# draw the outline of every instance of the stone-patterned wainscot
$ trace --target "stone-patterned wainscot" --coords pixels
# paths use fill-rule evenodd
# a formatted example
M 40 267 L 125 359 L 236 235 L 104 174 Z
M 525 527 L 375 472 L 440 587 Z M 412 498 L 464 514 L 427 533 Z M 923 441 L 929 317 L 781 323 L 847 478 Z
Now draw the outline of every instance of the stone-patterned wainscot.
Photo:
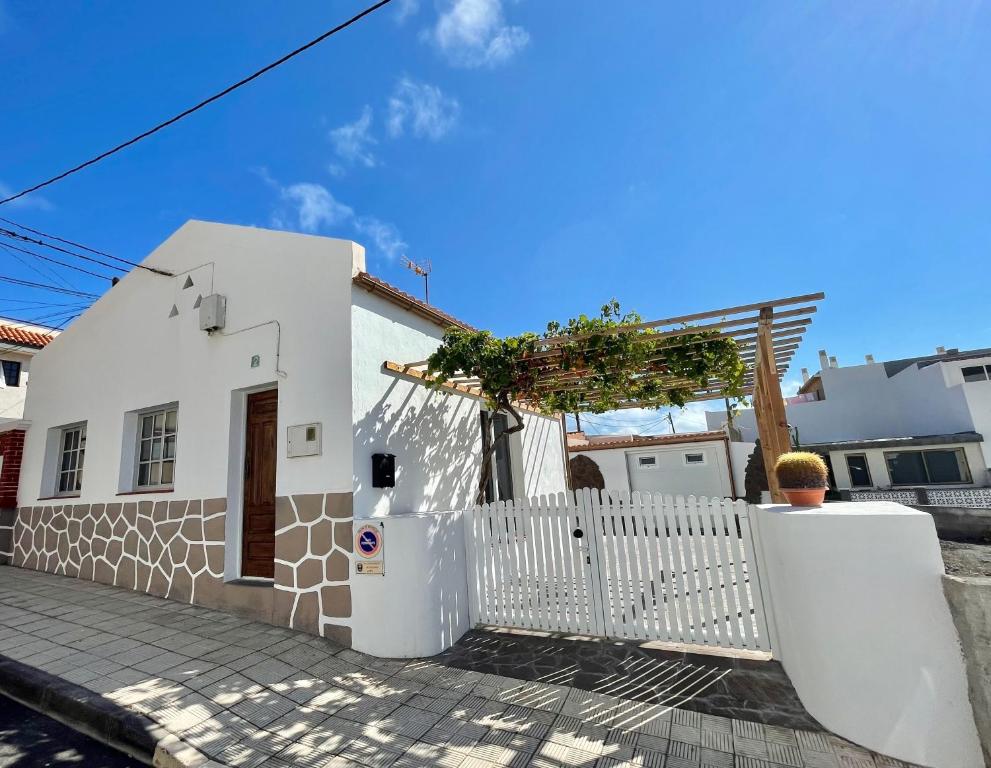
M 273 585 L 248 585 L 223 580 L 227 502 L 223 498 L 176 501 L 143 501 L 101 504 L 60 504 L 19 508 L 13 527 L 12 565 L 133 589 L 161 597 L 232 611 L 274 624 L 296 628 L 350 645 L 351 596 L 349 582 L 352 527 L 351 493 L 298 495 L 277 498 L 276 571 Z

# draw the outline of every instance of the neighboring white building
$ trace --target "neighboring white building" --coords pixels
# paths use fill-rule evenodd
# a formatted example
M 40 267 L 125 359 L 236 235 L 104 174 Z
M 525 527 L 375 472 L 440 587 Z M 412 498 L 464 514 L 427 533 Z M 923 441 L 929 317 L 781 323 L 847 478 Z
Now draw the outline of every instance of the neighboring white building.
M 136 268 L 110 290 L 36 358 L 25 415 L 30 424 L 24 448 L 14 546 L 14 564 L 102 581 L 231 610 L 332 637 L 366 648 L 373 629 L 360 613 L 375 608 L 373 599 L 353 601 L 352 536 L 362 521 L 465 508 L 473 502 L 481 453 L 484 404 L 475 396 L 427 388 L 422 381 L 383 369 L 383 362 L 423 360 L 438 346 L 445 328 L 462 323 L 365 273 L 364 248 L 349 241 L 190 220 L 142 262 L 172 275 Z M 526 412 L 526 426 L 497 458 L 493 494 L 503 498 L 566 490 L 564 438 L 560 419 Z M 394 486 L 373 487 L 373 455 L 388 475 L 388 454 L 394 457 Z M 214 310 L 213 331 L 203 331 L 204 313 Z
M 939 348 L 935 355 L 876 363 L 870 355 L 864 364 L 841 367 L 823 351 L 819 352 L 822 369 L 811 377 L 803 370 L 804 381 L 797 397 L 786 400 L 787 417 L 800 446 L 829 455 L 836 488 L 883 490 L 922 487 L 949 489 L 989 486 L 988 468 L 991 457 L 991 349 L 965 350 Z M 753 410 L 740 411 L 733 422 L 745 441 L 757 437 Z M 708 428 L 721 428 L 726 422 L 722 412 L 706 413 Z
M 575 460 L 581 456 L 595 463 L 602 476 L 604 488 L 613 491 L 646 492 L 688 496 L 692 495 L 719 498 L 744 496 L 744 465 L 755 444 L 731 443 L 723 430 L 706 432 L 650 436 L 614 435 L 587 435 L 582 432 L 568 433 L 568 450 L 571 458 L 573 478 L 582 474 Z
M 0 317 L 0 564 L 7 564 L 12 557 L 13 527 L 16 518 L 17 494 L 25 428 L 22 418 L 31 362 L 35 354 L 49 344 L 58 334 L 58 330 Z
M 58 335 L 59 331 L 46 327 L 0 317 L 0 429 L 22 419 L 25 399 L 32 360 L 36 353 L 42 349 Z

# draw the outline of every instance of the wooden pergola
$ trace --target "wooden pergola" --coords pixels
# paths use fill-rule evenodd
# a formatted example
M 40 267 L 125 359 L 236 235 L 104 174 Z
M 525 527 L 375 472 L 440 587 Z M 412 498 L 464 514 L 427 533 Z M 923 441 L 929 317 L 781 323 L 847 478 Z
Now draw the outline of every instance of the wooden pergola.
M 726 382 L 713 378 L 700 382 L 656 372 L 663 367 L 666 351 L 696 343 L 700 332 L 712 333 L 709 338 L 733 338 L 745 367 L 743 394 L 752 398 L 771 496 L 776 503 L 785 501 L 772 470 L 778 457 L 791 449 L 791 440 L 780 383 L 817 309 L 816 302 L 825 298 L 821 292 L 661 319 L 634 325 L 623 325 L 588 334 L 555 336 L 541 340 L 536 351 L 527 358 L 538 383 L 555 390 L 582 389 L 584 378 L 592 376 L 594 371 L 561 367 L 565 345 L 572 346 L 592 337 L 649 330 L 642 338 L 655 347 L 651 352 L 650 370 L 642 373 L 661 382 L 663 391 L 690 388 L 689 402 L 726 398 Z M 426 381 L 427 360 L 406 363 L 386 361 L 385 369 Z M 466 375 L 452 378 L 443 385 L 446 389 L 481 397 L 478 379 Z M 648 408 L 666 404 L 666 399 L 653 402 L 631 400 L 621 404 L 619 408 Z M 521 407 L 531 409 L 535 405 L 522 402 Z

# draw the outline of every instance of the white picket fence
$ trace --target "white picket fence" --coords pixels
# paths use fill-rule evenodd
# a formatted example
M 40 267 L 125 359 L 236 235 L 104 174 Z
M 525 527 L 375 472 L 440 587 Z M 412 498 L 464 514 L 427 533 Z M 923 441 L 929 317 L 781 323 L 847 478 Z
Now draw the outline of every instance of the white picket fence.
M 688 644 L 770 651 L 772 646 L 757 567 L 757 552 L 748 505 L 743 501 L 605 491 L 586 490 L 476 506 L 466 514 L 465 529 L 471 611 L 476 623 L 641 640 L 661 640 Z

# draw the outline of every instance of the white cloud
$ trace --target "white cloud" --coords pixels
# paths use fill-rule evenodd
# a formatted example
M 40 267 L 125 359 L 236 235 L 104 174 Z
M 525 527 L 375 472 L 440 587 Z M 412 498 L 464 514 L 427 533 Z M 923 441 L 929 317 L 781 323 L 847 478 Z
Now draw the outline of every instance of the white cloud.
M 401 24 L 409 18 L 417 13 L 420 5 L 419 0 L 399 0 L 395 17 L 397 23 Z
M 352 164 L 361 164 L 367 167 L 373 167 L 378 163 L 370 148 L 376 141 L 371 134 L 372 114 L 371 106 L 365 105 L 359 118 L 353 122 L 341 126 L 330 131 L 329 137 L 339 157 Z
M 455 98 L 447 96 L 436 86 L 403 77 L 397 84 L 388 104 L 388 133 L 394 138 L 401 136 L 408 128 L 414 136 L 437 141 L 449 132 L 456 124 L 460 114 L 460 104 Z
M 349 228 L 368 239 L 371 251 L 392 260 L 404 256 L 408 247 L 395 225 L 370 215 L 357 215 L 352 207 L 337 200 L 325 186 L 311 182 L 302 182 L 283 187 L 263 166 L 252 170 L 278 194 L 278 202 L 271 216 L 271 226 L 280 229 L 310 233 L 326 233 L 332 228 Z
M 305 232 L 313 233 L 324 227 L 334 226 L 347 221 L 353 217 L 353 209 L 337 201 L 326 188 L 317 183 L 295 183 L 283 189 L 281 193 L 283 199 L 292 204 L 295 208 L 300 229 Z
M 391 260 L 396 260 L 406 255 L 407 245 L 394 225 L 380 220 L 372 216 L 362 216 L 356 218 L 354 222 L 355 229 L 371 239 L 376 250 Z
M 521 27 L 508 25 L 505 20 L 501 0 L 447 0 L 446 9 L 441 12 L 434 27 L 427 32 L 426 36 L 453 65 L 467 67 L 495 66 L 505 62 L 528 44 L 529 34 Z
M 33 193 L 7 203 L 7 206 L 11 208 L 18 208 L 24 210 L 35 209 L 33 210 L 49 211 L 53 210 L 55 206 L 46 198 L 36 193 Z M 16 191 L 0 181 L 0 199 L 4 199 L 17 192 Z

